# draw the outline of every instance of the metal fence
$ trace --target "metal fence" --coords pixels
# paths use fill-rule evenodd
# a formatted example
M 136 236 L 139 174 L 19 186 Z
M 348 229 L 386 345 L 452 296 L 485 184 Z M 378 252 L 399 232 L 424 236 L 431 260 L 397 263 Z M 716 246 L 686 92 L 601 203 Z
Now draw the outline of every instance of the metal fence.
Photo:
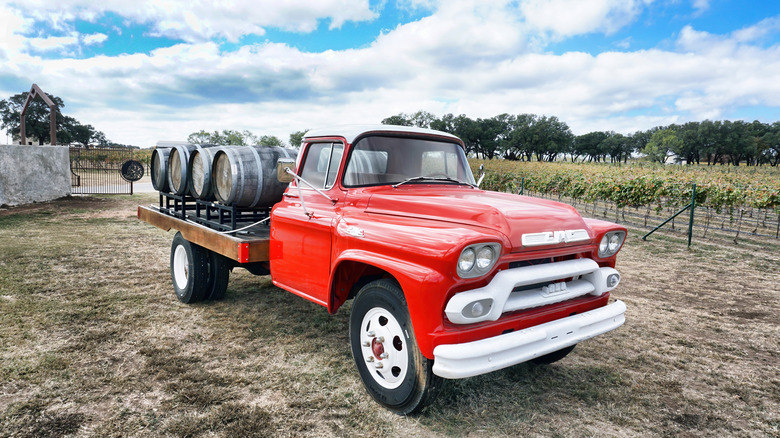
M 143 176 L 145 168 L 144 164 L 134 159 L 132 149 L 124 148 L 104 148 L 94 147 L 82 148 L 70 147 L 71 186 L 73 194 L 133 194 L 133 183 Z

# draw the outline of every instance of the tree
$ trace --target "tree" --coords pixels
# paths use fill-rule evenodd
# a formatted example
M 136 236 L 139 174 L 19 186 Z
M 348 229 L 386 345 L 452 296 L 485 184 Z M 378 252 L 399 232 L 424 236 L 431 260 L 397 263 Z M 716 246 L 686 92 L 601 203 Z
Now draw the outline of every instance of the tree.
M 398 115 L 392 116 L 382 120 L 382 124 L 405 126 L 414 126 L 424 128 L 429 128 L 433 122 L 437 120 L 436 116 L 431 113 L 421 110 L 413 114 L 398 113 Z
M 631 135 L 631 153 L 637 152 L 638 153 L 642 151 L 650 140 L 655 131 L 659 130 L 660 126 L 649 130 L 643 131 L 637 131 Z
M 403 113 L 399 113 L 398 115 L 391 116 L 382 120 L 381 123 L 388 125 L 409 126 L 413 126 L 412 122 L 411 117 Z
M 757 151 L 756 145 L 748 130 L 749 124 L 740 120 L 735 121 L 724 121 L 721 126 L 725 151 L 731 164 L 735 166 L 739 166 L 741 161 L 746 160 L 749 164 Z
M 589 157 L 588 161 L 594 161 L 599 162 L 602 156 L 602 151 L 600 147 L 604 141 L 608 136 L 607 132 L 597 131 L 575 137 L 574 145 L 575 144 L 574 148 L 577 155 L 583 155 Z
M 465 143 L 467 153 L 473 153 L 478 156 L 478 149 L 479 137 L 481 134 L 481 128 L 477 122 L 462 114 L 453 119 L 453 124 L 454 132 L 451 132 L 465 142 Z
M 111 143 L 110 141 L 105 135 L 102 131 L 97 131 L 93 136 L 91 140 L 91 141 L 100 146 L 107 146 Z
M 699 125 L 699 139 L 702 144 L 702 153 L 707 157 L 707 165 L 714 164 L 720 160 L 720 158 L 723 154 L 723 150 L 720 144 L 720 128 L 721 122 L 717 121 L 704 120 Z
M 649 142 L 645 147 L 642 152 L 650 158 L 654 162 L 664 164 L 670 155 L 670 152 L 681 147 L 681 141 L 677 136 L 673 129 L 666 128 L 654 133 Z
M 211 142 L 212 138 L 212 134 L 204 130 L 201 130 L 190 134 L 187 139 L 188 142 L 194 144 L 217 144 Z M 214 135 L 218 136 L 218 132 L 215 130 Z
M 606 154 L 610 156 L 610 163 L 619 163 L 622 161 L 626 161 L 633 148 L 630 138 L 613 131 L 608 132 L 606 137 L 599 146 L 599 149 L 606 152 Z
M 90 125 L 83 125 L 74 118 L 62 114 L 61 109 L 65 105 L 62 99 L 47 93 L 46 95 L 56 104 L 56 139 L 58 144 L 64 144 L 79 143 L 83 145 L 88 145 L 95 139 L 101 139 L 108 143 L 104 134 Z M 39 144 L 51 143 L 50 122 L 50 109 L 40 97 L 31 102 L 25 114 L 26 136 L 30 139 L 36 139 Z M 2 121 L 2 128 L 12 135 L 14 141 L 19 141 L 21 112 L 29 92 L 23 92 L 0 102 L 0 117 Z
M 688 165 L 700 162 L 700 158 L 704 148 L 699 133 L 700 122 L 688 122 L 683 125 L 676 128 L 678 137 L 681 141 L 679 149 L 673 151 L 677 157 L 676 159 L 679 163 L 685 160 Z
M 494 159 L 499 151 L 499 146 L 508 129 L 508 125 L 507 121 L 508 115 L 502 113 L 502 115 L 487 119 L 477 119 L 478 130 L 476 130 L 474 139 L 476 140 L 474 145 L 477 152 L 482 154 L 483 158 L 490 159 Z
M 555 161 L 557 155 L 568 149 L 570 144 L 574 141 L 574 137 L 570 129 L 566 123 L 561 121 L 556 116 L 543 116 L 537 119 L 533 127 L 534 139 L 534 150 L 538 161 L 546 161 L 550 162 Z
M 511 118 L 509 122 L 509 132 L 504 142 L 503 151 L 505 158 L 512 160 L 518 160 L 524 158 L 529 161 L 533 153 L 533 127 L 536 120 L 536 116 L 532 114 L 520 114 Z
M 431 123 L 437 119 L 436 116 L 431 113 L 424 111 L 418 111 L 411 117 L 413 126 L 424 128 L 430 128 Z
M 290 134 L 289 139 L 290 146 L 294 148 L 299 148 L 303 141 L 304 136 L 308 129 L 307 130 L 297 131 L 293 133 Z
M 454 125 L 455 117 L 453 114 L 449 113 L 440 118 L 433 120 L 430 124 L 430 128 L 433 129 L 453 134 L 455 133 L 455 123 Z
M 277 146 L 282 147 L 286 146 L 282 140 L 275 136 L 264 135 L 260 137 L 259 141 L 253 143 L 259 144 L 265 146 Z
M 761 159 L 769 164 L 773 167 L 780 165 L 780 122 L 775 122 L 769 128 L 767 133 L 762 136 L 762 142 L 766 145 L 761 154 Z

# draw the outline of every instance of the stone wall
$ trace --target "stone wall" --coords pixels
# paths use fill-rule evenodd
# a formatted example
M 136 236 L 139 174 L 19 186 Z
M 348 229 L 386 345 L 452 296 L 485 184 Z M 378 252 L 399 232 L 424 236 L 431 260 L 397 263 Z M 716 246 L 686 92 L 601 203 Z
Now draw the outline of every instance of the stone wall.
M 0 145 L 0 206 L 6 205 L 11 206 L 37 202 L 42 202 L 70 195 L 71 189 L 69 154 L 69 148 L 64 146 Z

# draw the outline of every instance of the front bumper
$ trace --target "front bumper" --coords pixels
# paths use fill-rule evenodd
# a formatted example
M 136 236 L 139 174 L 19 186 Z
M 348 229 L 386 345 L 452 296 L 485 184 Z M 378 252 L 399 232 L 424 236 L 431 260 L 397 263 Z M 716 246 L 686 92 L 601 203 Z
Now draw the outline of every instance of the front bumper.
M 457 293 L 448 301 L 445 311 L 448 321 L 457 324 L 470 324 L 487 321 L 497 321 L 504 313 L 544 306 L 573 299 L 588 294 L 599 296 L 614 289 L 619 282 L 620 275 L 615 269 L 608 267 L 600 267 L 596 261 L 588 258 L 576 259 L 508 269 L 498 272 L 485 287 Z M 608 277 L 614 277 L 616 281 L 608 285 Z
M 580 314 L 574 315 L 518 331 L 467 343 L 439 345 L 433 350 L 434 358 L 433 373 L 441 377 L 452 379 L 469 377 L 483 374 L 524 362 L 553 352 L 615 329 L 624 323 L 626 306 L 621 300 L 606 306 Z

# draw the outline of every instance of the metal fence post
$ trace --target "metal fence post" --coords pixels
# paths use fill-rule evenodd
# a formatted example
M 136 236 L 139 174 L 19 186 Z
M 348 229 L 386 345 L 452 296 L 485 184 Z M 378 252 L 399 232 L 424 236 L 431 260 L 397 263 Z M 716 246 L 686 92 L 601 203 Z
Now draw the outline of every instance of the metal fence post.
M 690 205 L 690 215 L 688 233 L 688 247 L 690 248 L 691 244 L 693 228 L 694 218 L 694 214 L 696 203 L 696 185 L 694 182 L 692 189 L 692 197 Z
M 690 247 L 691 243 L 694 215 L 695 204 L 696 184 L 693 184 L 692 197 L 692 201 L 677 212 L 669 218 L 659 225 L 655 227 L 649 232 L 645 234 L 642 238 L 644 241 L 649 236 L 682 213 L 687 209 L 690 209 L 690 215 L 688 233 L 688 247 Z

